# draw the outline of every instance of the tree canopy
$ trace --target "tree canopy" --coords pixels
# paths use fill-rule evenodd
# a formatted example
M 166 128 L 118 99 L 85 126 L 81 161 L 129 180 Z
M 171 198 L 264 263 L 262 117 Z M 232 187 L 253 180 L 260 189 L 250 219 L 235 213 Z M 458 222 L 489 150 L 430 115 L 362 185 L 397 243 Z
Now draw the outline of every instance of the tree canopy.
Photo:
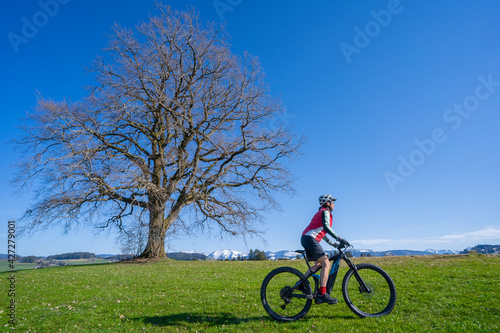
M 24 122 L 24 135 L 15 141 L 23 154 L 14 183 L 23 188 L 35 181 L 38 186 L 35 201 L 22 218 L 26 230 L 32 231 L 60 223 L 68 230 L 78 223 L 100 228 L 117 227 L 125 236 L 138 237 L 140 227 L 148 231 L 141 257 L 165 257 L 165 240 L 167 233 L 217 227 L 222 234 L 241 235 L 258 232 L 256 226 L 265 210 L 279 207 L 273 196 L 278 192 L 292 192 L 292 179 L 288 168 L 289 160 L 298 154 L 304 138 L 295 136 L 287 125 L 274 121 L 285 111 L 282 103 L 271 95 L 258 60 L 247 54 L 237 56 L 231 52 L 228 35 L 221 25 L 201 22 L 195 11 L 179 12 L 159 3 L 156 14 L 133 30 L 116 25 L 108 47 L 90 68 L 96 79 L 85 98 L 75 102 L 67 100 L 57 101 L 39 96 L 36 106 Z

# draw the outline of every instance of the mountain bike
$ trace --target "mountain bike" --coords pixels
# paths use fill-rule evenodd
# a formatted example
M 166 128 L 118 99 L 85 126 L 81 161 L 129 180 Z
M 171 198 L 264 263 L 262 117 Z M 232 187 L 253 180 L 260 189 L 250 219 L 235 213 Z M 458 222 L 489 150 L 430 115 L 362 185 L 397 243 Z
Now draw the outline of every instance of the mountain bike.
M 331 293 L 338 273 L 340 261 L 344 259 L 349 269 L 343 278 L 342 287 L 343 298 L 350 310 L 360 317 L 379 317 L 391 313 L 396 303 L 396 290 L 393 280 L 383 269 L 375 265 L 367 263 L 354 264 L 347 256 L 347 249 L 351 247 L 335 243 L 338 253 L 330 256 L 328 261 L 332 262 L 327 284 L 327 293 Z M 302 255 L 309 269 L 307 276 L 297 269 L 290 267 L 281 267 L 273 270 L 265 278 L 260 289 L 261 301 L 267 313 L 277 321 L 293 321 L 303 318 L 308 312 L 313 302 L 317 298 L 319 289 L 320 275 L 316 274 L 322 267 L 312 272 L 308 256 L 305 250 L 297 250 L 296 252 Z M 311 275 L 314 282 L 314 291 L 312 290 L 310 281 Z

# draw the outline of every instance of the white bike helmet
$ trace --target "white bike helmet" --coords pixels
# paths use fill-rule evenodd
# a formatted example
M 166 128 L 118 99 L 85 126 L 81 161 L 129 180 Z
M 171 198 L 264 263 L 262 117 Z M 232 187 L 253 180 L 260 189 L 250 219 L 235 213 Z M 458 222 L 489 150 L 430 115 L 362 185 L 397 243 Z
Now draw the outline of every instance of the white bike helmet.
M 326 194 L 319 197 L 319 203 L 322 207 L 325 203 L 330 202 L 335 202 L 337 199 L 332 196 L 333 195 Z

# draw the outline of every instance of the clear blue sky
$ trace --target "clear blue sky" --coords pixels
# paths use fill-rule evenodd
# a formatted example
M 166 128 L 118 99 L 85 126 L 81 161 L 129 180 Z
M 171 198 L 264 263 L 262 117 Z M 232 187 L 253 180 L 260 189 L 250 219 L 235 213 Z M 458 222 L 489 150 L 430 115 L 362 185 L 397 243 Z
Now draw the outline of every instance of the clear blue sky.
M 205 234 L 171 241 L 172 250 L 196 250 L 210 252 L 226 248 L 241 251 L 252 249 L 277 250 L 300 248 L 300 235 L 317 208 L 317 196 L 329 192 L 338 198 L 334 214 L 334 230 L 359 248 L 384 249 L 461 249 L 481 243 L 500 243 L 500 42 L 500 1 L 475 1 L 318 1 L 311 4 L 301 1 L 226 0 L 194 1 L 170 1 L 177 10 L 193 5 L 204 20 L 226 23 L 235 54 L 246 51 L 259 58 L 273 94 L 282 98 L 288 112 L 279 121 L 286 121 L 308 138 L 302 158 L 290 165 L 297 179 L 295 196 L 278 196 L 284 210 L 268 214 L 264 225 L 266 244 L 257 239 L 223 239 Z M 2 121 L 0 125 L 1 170 L 0 195 L 1 244 L 0 253 L 6 253 L 7 220 L 18 218 L 30 203 L 32 193 L 16 195 L 8 184 L 16 157 L 7 141 L 18 134 L 19 119 L 35 105 L 36 90 L 46 97 L 77 100 L 85 94 L 82 87 L 93 82 L 84 70 L 105 47 L 114 22 L 130 27 L 146 19 L 154 9 L 152 0 L 59 0 L 57 8 L 52 0 L 31 1 L 3 0 L 0 18 L 1 45 L 0 49 Z M 112 235 L 94 236 L 91 230 L 77 229 L 65 235 L 57 228 L 18 240 L 18 253 L 43 255 L 79 251 L 102 253 L 119 253 Z

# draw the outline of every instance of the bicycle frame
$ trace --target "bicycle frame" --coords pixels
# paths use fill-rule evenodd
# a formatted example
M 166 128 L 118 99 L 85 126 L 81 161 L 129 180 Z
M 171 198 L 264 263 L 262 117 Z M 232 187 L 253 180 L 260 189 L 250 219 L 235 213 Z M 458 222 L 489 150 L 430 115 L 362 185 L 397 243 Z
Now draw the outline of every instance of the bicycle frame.
M 345 253 L 345 249 L 337 248 L 340 253 L 330 256 L 328 259 L 332 264 L 329 274 L 326 287 L 326 292 L 330 294 L 334 286 L 337 277 L 340 261 L 343 260 L 347 263 L 348 267 L 354 271 L 354 275 L 356 279 L 360 285 L 360 291 L 363 292 L 370 293 L 371 289 L 366 285 L 359 274 L 358 274 L 356 266 L 352 262 Z M 309 279 L 312 275 L 315 283 L 314 292 L 314 298 L 317 298 L 317 293 L 319 289 L 320 277 L 321 276 L 315 273 L 319 271 L 323 268 L 321 266 L 313 272 L 307 258 L 306 250 L 298 250 L 297 253 L 301 253 L 304 258 L 309 269 L 309 274 L 305 275 L 305 280 L 299 282 L 293 287 L 294 291 L 302 282 Z

